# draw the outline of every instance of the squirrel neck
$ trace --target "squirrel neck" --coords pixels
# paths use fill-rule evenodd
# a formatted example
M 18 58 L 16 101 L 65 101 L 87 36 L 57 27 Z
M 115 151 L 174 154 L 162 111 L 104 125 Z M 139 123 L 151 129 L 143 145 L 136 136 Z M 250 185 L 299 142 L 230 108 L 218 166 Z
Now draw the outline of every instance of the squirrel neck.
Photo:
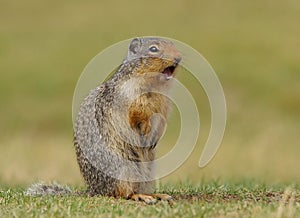
M 143 63 L 145 57 L 141 57 L 136 59 L 125 59 L 119 67 L 116 73 L 108 80 L 104 84 L 105 88 L 102 97 L 106 99 L 112 106 L 117 102 L 117 104 L 127 107 L 132 102 L 136 99 L 145 94 L 148 96 L 152 97 L 147 100 L 153 102 L 157 95 L 148 95 L 150 93 L 159 93 L 163 95 L 167 95 L 169 90 L 172 83 L 171 81 L 161 80 L 161 75 L 155 73 L 146 73 L 142 70 L 145 68 L 145 63 Z
M 146 86 L 146 85 L 145 81 L 143 77 L 138 77 L 137 74 L 142 66 L 142 58 L 137 58 L 139 59 L 128 60 L 124 60 L 120 66 L 119 67 L 117 71 L 105 84 L 105 88 L 107 92 L 107 94 L 112 92 L 115 99 L 117 95 L 118 100 L 123 101 L 125 101 L 129 99 L 127 98 L 131 98 L 140 94 Z
M 141 66 L 142 58 L 138 58 L 140 59 L 134 59 L 129 61 L 125 59 L 119 67 L 117 71 L 106 83 L 107 87 L 115 87 L 117 84 L 117 86 L 130 79 L 132 76 L 139 68 Z

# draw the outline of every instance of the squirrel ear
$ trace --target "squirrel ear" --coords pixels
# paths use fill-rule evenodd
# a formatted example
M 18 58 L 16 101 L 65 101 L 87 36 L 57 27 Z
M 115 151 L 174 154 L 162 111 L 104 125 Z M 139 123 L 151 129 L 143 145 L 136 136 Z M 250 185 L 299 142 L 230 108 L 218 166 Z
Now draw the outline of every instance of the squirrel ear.
M 138 52 L 138 48 L 140 47 L 141 41 L 139 38 L 134 38 L 131 42 L 129 46 L 129 52 L 135 54 Z

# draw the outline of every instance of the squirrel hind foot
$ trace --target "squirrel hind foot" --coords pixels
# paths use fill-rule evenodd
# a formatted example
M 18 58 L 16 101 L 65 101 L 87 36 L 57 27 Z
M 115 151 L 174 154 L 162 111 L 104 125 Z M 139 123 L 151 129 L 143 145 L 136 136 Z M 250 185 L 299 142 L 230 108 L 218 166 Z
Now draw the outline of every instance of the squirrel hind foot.
M 129 196 L 129 198 L 135 201 L 142 201 L 146 203 L 147 204 L 153 204 L 157 203 L 157 199 L 150 195 L 144 194 L 131 194 L 133 195 Z
M 146 203 L 147 204 L 154 204 L 158 202 L 158 200 L 168 201 L 169 204 L 173 203 L 172 202 L 172 197 L 170 195 L 164 194 L 132 194 L 129 198 L 135 201 L 142 201 Z

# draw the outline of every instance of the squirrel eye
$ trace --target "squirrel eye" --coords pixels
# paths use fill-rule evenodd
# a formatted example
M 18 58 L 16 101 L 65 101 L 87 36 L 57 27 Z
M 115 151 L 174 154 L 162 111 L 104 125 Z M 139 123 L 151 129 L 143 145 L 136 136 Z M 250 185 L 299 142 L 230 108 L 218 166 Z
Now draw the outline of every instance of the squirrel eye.
M 152 46 L 148 49 L 152 52 L 158 52 L 159 50 L 156 46 Z

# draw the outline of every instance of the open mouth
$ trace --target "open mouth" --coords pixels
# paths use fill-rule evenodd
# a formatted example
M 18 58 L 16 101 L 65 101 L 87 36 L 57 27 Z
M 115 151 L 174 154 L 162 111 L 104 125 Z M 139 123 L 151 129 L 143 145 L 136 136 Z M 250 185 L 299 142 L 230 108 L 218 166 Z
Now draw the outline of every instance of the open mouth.
M 168 81 L 170 79 L 174 77 L 173 76 L 175 70 L 177 66 L 177 64 L 175 64 L 173 65 L 168 67 L 164 69 L 162 73 Z

